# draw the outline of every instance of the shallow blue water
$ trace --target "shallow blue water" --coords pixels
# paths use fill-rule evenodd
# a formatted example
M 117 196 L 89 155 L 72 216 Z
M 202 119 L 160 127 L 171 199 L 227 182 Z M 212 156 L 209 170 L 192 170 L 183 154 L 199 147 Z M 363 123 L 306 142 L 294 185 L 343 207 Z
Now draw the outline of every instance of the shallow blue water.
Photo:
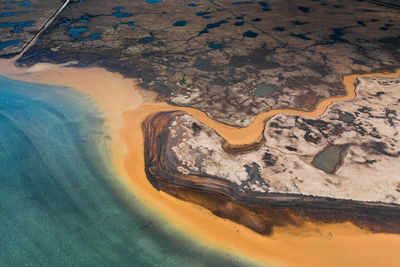
M 221 49 L 225 47 L 225 45 L 226 44 L 222 43 L 208 42 L 208 46 L 213 49 Z
M 83 27 L 75 28 L 73 27 L 69 29 L 70 36 L 74 38 L 79 37 L 81 34 L 82 33 L 86 32 L 88 29 L 87 27 Z
M 18 12 L 14 12 L 0 13 L 0 17 L 15 16 L 15 15 L 24 14 L 30 13 L 30 11 L 20 11 Z
M 151 4 L 161 3 L 163 1 L 161 0 L 146 0 L 146 3 Z
M 185 266 L 227 266 L 244 265 L 243 261 L 232 255 L 220 253 L 201 246 L 182 235 L 169 225 L 163 223 L 138 200 L 122 186 L 109 162 L 109 137 L 103 129 L 103 120 L 100 113 L 95 109 L 91 100 L 78 93 L 66 88 L 34 84 L 11 80 L 0 76 L 0 266 Z

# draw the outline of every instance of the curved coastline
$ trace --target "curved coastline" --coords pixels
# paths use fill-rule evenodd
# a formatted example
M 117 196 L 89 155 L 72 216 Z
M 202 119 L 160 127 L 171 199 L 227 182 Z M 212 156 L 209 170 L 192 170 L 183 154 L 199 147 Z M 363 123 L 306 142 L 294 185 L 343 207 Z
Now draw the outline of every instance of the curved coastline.
M 162 192 L 151 194 L 150 184 L 147 180 L 132 179 L 130 182 L 139 195 L 146 195 L 152 204 L 157 202 L 157 208 L 163 209 L 165 214 L 172 219 L 188 232 L 212 245 L 230 250 L 234 249 L 239 253 L 262 262 L 276 262 L 289 265 L 294 264 L 304 266 L 310 265 L 327 266 L 333 265 L 351 266 L 379 264 L 383 257 L 376 257 L 389 251 L 394 252 L 393 247 L 400 243 L 400 236 L 392 234 L 372 234 L 358 228 L 349 222 L 343 223 L 323 224 L 307 223 L 300 227 L 283 226 L 275 228 L 271 238 L 263 237 L 244 227 L 223 219 L 216 219 L 209 211 L 203 212 L 198 212 L 198 206 L 188 202 L 186 204 Z M 181 110 L 188 113 L 205 124 L 215 129 L 225 139 L 229 142 L 235 143 L 235 137 L 222 130 L 231 128 L 212 120 L 199 111 L 186 108 L 179 108 L 160 104 L 156 105 L 144 105 L 133 111 L 124 112 L 124 127 L 121 131 L 121 136 L 126 142 L 128 146 L 133 153 L 128 155 L 125 161 L 125 168 L 131 176 L 142 172 L 141 167 L 145 162 L 134 162 L 134 155 L 140 150 L 139 154 L 144 153 L 143 145 L 138 146 L 130 133 L 140 131 L 142 124 L 137 122 L 138 118 L 142 121 L 156 112 L 161 112 Z M 351 75 L 344 79 L 349 95 L 323 101 L 317 110 L 310 112 L 300 112 L 300 114 L 311 116 L 317 116 L 325 110 L 331 102 L 349 100 L 356 96 L 354 86 L 358 77 L 387 76 L 399 76 L 400 70 L 395 73 L 386 74 Z M 259 115 L 255 123 L 246 128 L 233 129 L 250 134 L 246 138 L 248 144 L 254 143 L 249 136 L 257 137 L 261 135 L 265 120 L 275 115 L 274 112 Z M 394 267 L 399 259 L 392 256 L 385 264 Z M 212 228 L 209 225 L 208 220 L 213 220 Z M 297 111 L 287 110 L 288 115 Z M 143 173 L 139 177 L 147 177 Z M 336 237 L 331 239 L 331 234 Z M 318 257 L 314 256 L 318 252 Z M 349 238 L 351 242 L 346 241 Z
M 171 138 L 169 128 L 176 117 L 188 114 L 181 111 L 174 112 L 158 112 L 147 118 L 143 124 L 143 131 L 145 135 L 145 168 L 147 177 L 154 187 L 183 200 L 196 203 L 206 208 L 219 217 L 225 218 L 246 226 L 258 233 L 268 235 L 272 233 L 274 225 L 292 225 L 299 226 L 306 221 L 318 223 L 331 223 L 348 221 L 361 228 L 376 233 L 393 233 L 400 234 L 400 205 L 373 201 L 357 201 L 357 200 L 289 193 L 265 193 L 241 191 L 235 183 L 213 176 L 203 172 L 184 174 L 177 171 L 179 163 L 176 158 L 170 155 L 171 146 L 177 142 L 177 138 Z
M 0 104 L 0 171 L 0 193 L 2 217 L 0 224 L 0 235 L 3 241 L 0 256 L 0 266 L 14 266 L 31 265 L 40 266 L 55 265 L 90 266 L 107 265 L 132 266 L 177 264 L 181 266 L 203 264 L 209 266 L 229 265 L 238 266 L 250 266 L 249 261 L 230 253 L 224 253 L 202 246 L 159 218 L 152 210 L 147 208 L 125 185 L 116 170 L 112 160 L 110 130 L 111 123 L 105 127 L 104 112 L 100 112 L 97 101 L 87 95 L 70 87 L 20 81 L 0 76 L 0 95 L 2 100 Z M 76 79 L 74 72 L 70 69 L 62 73 L 66 79 Z M 31 81 L 35 78 L 30 73 L 20 73 L 27 80 Z M 107 118 L 112 121 L 115 116 L 108 110 Z M 41 82 L 50 82 L 47 78 Z
M 148 182 L 144 169 L 144 139 L 142 135 L 142 123 L 147 117 L 156 112 L 182 110 L 187 112 L 199 120 L 213 128 L 232 145 L 249 145 L 258 141 L 267 119 L 282 111 L 268 112 L 258 116 L 249 127 L 238 129 L 213 121 L 200 111 L 188 108 L 181 108 L 161 103 L 154 103 L 154 95 L 143 96 L 147 92 L 142 92 L 134 85 L 134 81 L 100 69 L 86 70 L 49 66 L 44 75 L 39 69 L 30 75 L 22 74 L 14 75 L 15 78 L 33 81 L 46 81 L 46 83 L 69 85 L 80 91 L 90 95 L 97 101 L 107 116 L 107 127 L 112 137 L 112 149 L 114 164 L 130 189 L 152 209 L 189 235 L 206 244 L 243 255 L 260 262 L 289 265 L 295 264 L 305 266 L 315 265 L 322 266 L 346 265 L 351 266 L 380 264 L 383 257 L 388 260 L 386 266 L 396 265 L 400 260 L 396 249 L 400 243 L 400 236 L 389 234 L 370 234 L 348 223 L 334 224 L 319 224 L 307 223 L 299 228 L 290 226 L 276 227 L 271 237 L 261 236 L 243 226 L 217 217 L 207 210 L 197 205 L 177 199 L 163 192 L 158 191 Z M 355 96 L 354 87 L 358 75 L 351 75 L 344 79 L 346 87 L 352 89 L 347 96 L 322 101 L 318 106 L 318 110 L 311 112 L 285 111 L 307 116 L 316 116 L 324 111 L 331 102 L 349 100 Z M 113 94 L 106 91 L 99 92 L 88 84 L 90 80 L 97 77 L 98 88 L 104 88 L 106 80 L 112 88 Z M 389 76 L 400 75 L 399 71 L 394 74 L 369 74 L 360 76 Z M 109 99 L 117 94 L 120 99 Z

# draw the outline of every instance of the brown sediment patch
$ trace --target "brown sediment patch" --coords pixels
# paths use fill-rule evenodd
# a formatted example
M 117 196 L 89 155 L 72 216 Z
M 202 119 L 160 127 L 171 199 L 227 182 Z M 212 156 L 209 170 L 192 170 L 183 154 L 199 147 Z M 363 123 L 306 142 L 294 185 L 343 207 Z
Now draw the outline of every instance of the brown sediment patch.
M 373 266 L 385 264 L 387 266 L 396 266 L 400 259 L 397 249 L 400 244 L 400 236 L 393 234 L 372 234 L 359 228 L 348 222 L 331 224 L 311 223 L 295 216 L 292 217 L 295 225 L 276 226 L 270 236 L 261 235 L 248 228 L 233 222 L 216 216 L 209 211 L 191 202 L 182 201 L 161 191 L 157 191 L 147 179 L 144 169 L 144 156 L 143 136 L 137 134 L 142 127 L 142 123 L 148 116 L 152 115 L 157 107 L 157 111 L 173 111 L 177 108 L 160 105 L 147 105 L 124 113 L 124 126 L 121 132 L 121 136 L 128 148 L 128 153 L 125 159 L 125 168 L 129 175 L 127 182 L 135 193 L 154 209 L 189 235 L 214 247 L 234 252 L 260 262 L 280 266 Z M 199 197 L 194 190 L 184 196 L 191 201 L 210 201 L 210 198 Z M 234 213 L 241 214 L 241 208 L 231 203 L 225 203 L 232 206 L 225 209 L 239 209 Z M 248 217 L 243 220 L 250 220 L 254 217 Z
M 302 209 L 296 211 L 303 216 L 297 216 L 293 210 L 283 208 L 275 213 L 285 216 L 278 216 L 272 212 L 267 214 L 266 218 L 276 220 L 269 223 L 259 221 L 258 212 L 250 212 L 243 206 L 231 201 L 226 201 L 227 194 L 211 192 L 200 192 L 189 187 L 184 189 L 168 182 L 163 182 L 158 188 L 163 189 L 162 186 L 170 187 L 169 191 L 179 198 L 205 206 L 211 211 L 219 216 L 236 220 L 259 232 L 270 233 L 272 224 L 279 225 L 285 222 L 284 227 L 275 227 L 270 240 L 267 236 L 263 238 L 237 226 L 241 230 L 230 229 L 228 221 L 225 227 L 219 228 L 217 237 L 213 236 L 215 232 L 198 224 L 204 231 L 200 231 L 212 244 L 221 245 L 220 237 L 225 240 L 221 247 L 230 248 L 233 243 L 240 253 L 265 262 L 273 260 L 299 265 L 312 265 L 316 264 L 320 266 L 329 265 L 354 266 L 371 266 L 383 263 L 388 266 L 396 266 L 399 259 L 381 257 L 390 250 L 395 251 L 389 244 L 400 246 L 400 239 L 399 235 L 383 234 L 371 234 L 355 227 L 346 221 L 350 220 L 362 227 L 366 227 L 374 231 L 381 231 L 380 227 L 388 217 L 375 217 L 374 223 L 365 226 L 365 220 L 352 214 L 355 206 L 349 207 L 346 215 L 328 210 L 333 207 L 329 199 L 326 203 L 329 207 L 327 212 L 318 212 L 318 208 L 310 215 L 305 216 Z M 235 144 L 239 137 L 243 137 L 244 145 L 255 144 L 260 137 L 266 121 L 273 116 L 279 113 L 288 114 L 296 114 L 311 117 L 316 117 L 323 113 L 332 102 L 350 100 L 355 97 L 355 86 L 358 77 L 377 76 L 389 76 L 400 75 L 399 71 L 394 74 L 386 74 L 352 75 L 344 77 L 344 83 L 348 91 L 346 96 L 327 99 L 320 102 L 317 109 L 313 111 L 280 110 L 268 112 L 258 116 L 251 125 L 245 128 L 235 129 L 237 133 L 225 132 L 230 128 L 225 126 L 219 127 L 217 122 L 209 122 L 207 116 L 204 121 L 197 113 L 188 109 L 180 108 L 207 125 L 215 129 L 228 143 Z M 306 222 L 303 218 L 311 217 L 315 218 L 320 215 L 319 221 L 325 222 L 342 221 L 338 224 L 323 224 Z M 271 245 L 280 248 L 280 254 L 270 250 Z M 284 244 L 272 244 L 277 240 L 289 242 Z M 230 236 L 240 236 L 240 240 L 232 240 Z M 286 224 L 288 222 L 296 226 L 295 230 Z M 241 236 L 238 232 L 246 232 L 246 236 Z M 392 227 L 391 222 L 387 222 L 388 229 Z M 299 257 L 298 252 L 307 258 Z M 159 112 L 175 109 L 163 109 Z M 309 227 L 313 228 L 316 232 L 310 231 Z M 360 217 L 368 216 L 368 212 Z M 336 243 L 339 238 L 342 242 Z M 129 166 L 129 160 L 125 163 Z M 385 239 L 389 242 L 385 244 Z M 286 250 L 290 246 L 290 251 Z M 369 212 L 373 212 L 373 208 Z
M 143 121 L 153 113 L 164 111 L 185 110 L 202 122 L 217 130 L 217 132 L 232 144 L 251 144 L 260 136 L 264 127 L 265 120 L 274 115 L 270 113 L 259 115 L 249 127 L 241 129 L 224 125 L 213 121 L 200 111 L 180 108 L 163 104 L 151 104 L 143 105 L 144 101 L 140 101 L 130 95 L 135 91 L 139 90 L 134 84 L 134 80 L 124 79 L 119 75 L 109 73 L 108 77 L 97 76 L 98 87 L 106 80 L 110 81 L 109 93 L 102 94 L 88 87 L 85 81 L 87 72 L 78 71 L 72 75 L 69 75 L 70 68 L 63 68 L 58 72 L 51 74 L 47 70 L 43 72 L 42 80 L 31 80 L 30 76 L 22 74 L 17 77 L 12 75 L 13 71 L 8 68 L 9 75 L 13 78 L 49 83 L 50 78 L 59 85 L 70 84 L 70 79 L 81 78 L 82 83 L 78 90 L 88 93 L 98 101 L 101 109 L 107 110 L 113 106 L 122 106 L 118 111 L 110 112 L 106 118 L 110 123 L 112 138 L 112 149 L 115 165 L 128 186 L 146 204 L 168 221 L 190 236 L 211 246 L 237 253 L 261 262 L 278 266 L 284 265 L 315 266 L 397 266 L 400 261 L 400 255 L 398 251 L 400 244 L 400 236 L 392 234 L 372 234 L 362 230 L 347 222 L 338 224 L 319 224 L 306 222 L 299 227 L 289 225 L 275 227 L 271 236 L 264 236 L 256 233 L 248 228 L 216 216 L 206 209 L 192 203 L 180 200 L 161 191 L 156 190 L 148 181 L 144 169 L 144 140 L 141 130 Z M 124 96 L 119 100 L 106 101 L 108 94 L 113 95 L 123 94 L 134 102 L 130 109 L 125 104 Z M 345 84 L 350 94 L 357 75 L 345 77 Z M 333 101 L 329 100 L 318 105 L 322 111 Z M 120 123 L 124 123 L 119 136 L 117 134 Z M 123 79 L 126 83 L 123 88 L 118 86 Z M 333 100 L 334 101 L 352 99 L 354 95 L 348 98 Z M 302 114 L 313 116 L 307 111 Z M 382 76 L 376 73 L 368 76 Z M 120 119 L 121 111 L 126 108 Z M 302 115 L 301 112 L 290 111 Z
M 318 97 L 310 91 L 307 92 L 307 93 L 296 98 L 296 100 L 299 104 L 299 105 L 303 107 L 307 110 L 311 110 L 315 107 L 318 102 Z
M 255 117 L 252 123 L 246 127 L 241 128 L 227 125 L 223 123 L 214 120 L 209 117 L 203 112 L 194 108 L 171 106 L 173 105 L 161 104 L 168 109 L 159 109 L 159 111 L 172 110 L 181 110 L 186 112 L 198 120 L 212 128 L 226 141 L 225 147 L 240 150 L 244 150 L 248 147 L 252 147 L 256 146 L 263 141 L 262 132 L 267 121 L 274 116 L 278 114 L 282 114 L 297 115 L 307 117 L 317 117 L 322 114 L 331 103 L 339 101 L 345 101 L 353 99 L 356 95 L 355 90 L 355 84 L 358 77 L 371 77 L 378 76 L 382 77 L 389 76 L 395 76 L 400 75 L 400 70 L 395 73 L 372 74 L 356 75 L 357 74 L 344 76 L 343 82 L 347 90 L 347 94 L 343 96 L 333 97 L 321 100 L 315 109 L 311 111 L 298 110 L 294 109 L 277 109 L 262 113 Z M 154 113 L 157 112 L 158 107 L 154 107 Z
M 148 178 L 154 187 L 181 199 L 195 203 L 207 208 L 215 215 L 237 222 L 261 234 L 271 234 L 274 226 L 281 226 L 289 224 L 299 226 L 307 221 L 322 223 L 342 223 L 348 221 L 362 228 L 375 232 L 400 233 L 400 206 L 395 204 L 389 204 L 373 202 L 335 199 L 331 198 L 280 193 L 262 193 L 241 191 L 237 184 L 201 173 L 197 174 L 183 174 L 177 171 L 179 163 L 171 154 L 171 147 L 175 145 L 176 139 L 171 136 L 169 127 L 177 116 L 188 114 L 179 110 L 174 112 L 159 112 L 150 116 L 143 124 L 143 129 L 145 136 L 145 169 Z M 341 158 L 334 163 L 333 168 L 338 168 Z M 339 154 L 348 147 L 343 145 Z
M 253 142 L 248 144 L 232 144 L 224 139 L 224 141 L 222 145 L 222 148 L 228 153 L 242 153 L 254 150 L 261 146 L 265 141 L 265 139 L 264 135 L 260 135 L 260 137 Z

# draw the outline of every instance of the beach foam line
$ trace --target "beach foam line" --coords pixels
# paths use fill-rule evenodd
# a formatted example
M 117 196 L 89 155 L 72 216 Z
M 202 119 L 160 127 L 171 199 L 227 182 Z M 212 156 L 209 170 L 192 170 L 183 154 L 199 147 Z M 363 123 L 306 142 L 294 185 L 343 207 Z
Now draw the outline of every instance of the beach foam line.
M 55 67 L 48 68 L 44 71 L 28 72 L 21 70 L 1 69 L 5 66 L 0 61 L 0 72 L 6 72 L 14 78 L 32 82 L 70 86 L 93 97 L 99 106 L 104 111 L 112 141 L 112 151 L 115 166 L 127 185 L 146 205 L 183 232 L 204 244 L 220 249 L 237 253 L 256 261 L 277 266 L 397 266 L 400 261 L 400 255 L 397 251 L 400 246 L 400 235 L 388 234 L 373 234 L 362 230 L 349 223 L 335 224 L 321 224 L 307 223 L 300 227 L 289 226 L 275 227 L 272 236 L 260 235 L 243 226 L 216 216 L 207 210 L 197 205 L 177 199 L 163 192 L 158 191 L 148 182 L 144 169 L 144 153 L 142 123 L 149 115 L 162 111 L 182 110 L 194 115 L 197 119 L 215 129 L 222 136 L 232 143 L 242 144 L 241 139 L 247 142 L 254 142 L 263 132 L 265 120 L 273 116 L 273 113 L 264 113 L 258 116 L 250 126 L 241 129 L 230 127 L 212 120 L 202 112 L 194 109 L 177 107 L 161 103 L 154 104 L 155 95 L 139 89 L 134 80 L 124 78 L 120 75 L 96 68 L 82 69 Z M 393 74 L 348 75 L 343 79 L 349 94 L 347 96 L 321 101 L 316 111 L 309 112 L 287 111 L 297 113 L 286 113 L 310 116 L 323 112 L 329 104 L 335 101 L 346 101 L 355 97 L 354 84 L 358 77 L 398 76 L 400 72 Z M 240 130 L 240 134 L 230 132 Z M 251 139 L 246 133 L 252 134 Z

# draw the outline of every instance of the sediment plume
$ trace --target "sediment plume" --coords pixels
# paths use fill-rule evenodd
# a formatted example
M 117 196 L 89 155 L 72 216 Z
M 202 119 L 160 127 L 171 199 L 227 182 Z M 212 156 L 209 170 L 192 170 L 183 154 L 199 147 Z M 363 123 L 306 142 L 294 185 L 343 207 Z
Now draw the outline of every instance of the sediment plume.
M 366 202 L 296 194 L 248 192 L 241 190 L 240 186 L 227 180 L 200 172 L 196 175 L 191 173 L 186 174 L 178 171 L 180 163 L 171 151 L 173 146 L 179 144 L 180 140 L 171 135 L 169 127 L 177 117 L 188 115 L 183 112 L 177 111 L 175 112 L 161 112 L 150 116 L 143 124 L 143 130 L 145 134 L 145 160 L 147 177 L 154 187 L 170 194 L 180 199 L 198 204 L 210 210 L 213 214 L 242 224 L 261 234 L 271 234 L 274 226 L 292 225 L 299 226 L 306 222 L 329 223 L 340 223 L 349 221 L 361 228 L 376 232 L 400 233 L 400 206 L 395 204 L 374 202 Z
M 142 123 L 154 113 L 181 110 L 187 112 L 215 130 L 231 144 L 250 144 L 260 137 L 265 125 L 266 114 L 259 115 L 248 128 L 234 128 L 214 121 L 197 109 L 182 108 L 161 103 L 154 103 L 153 99 L 142 101 L 140 95 L 144 95 L 133 79 L 125 79 L 121 75 L 108 72 L 103 69 L 85 69 L 64 67 L 49 65 L 33 67 L 32 71 L 15 68 L 11 63 L 0 61 L 0 68 L 2 75 L 26 81 L 62 85 L 84 93 L 93 98 L 93 104 L 98 105 L 100 110 L 105 111 L 106 127 L 110 133 L 114 166 L 129 189 L 150 209 L 158 214 L 161 221 L 170 224 L 195 240 L 213 248 L 239 254 L 260 263 L 277 266 L 398 266 L 400 256 L 397 252 L 400 242 L 400 234 L 371 233 L 361 229 L 348 222 L 333 224 L 313 223 L 301 220 L 299 226 L 288 224 L 284 226 L 275 226 L 271 235 L 261 235 L 240 224 L 216 216 L 201 206 L 188 201 L 182 201 L 162 191 L 157 190 L 148 180 L 144 168 L 144 137 L 141 133 Z M 354 75 L 350 79 L 346 75 L 345 80 L 352 86 L 358 76 Z M 371 76 L 381 76 L 381 74 L 371 74 Z

